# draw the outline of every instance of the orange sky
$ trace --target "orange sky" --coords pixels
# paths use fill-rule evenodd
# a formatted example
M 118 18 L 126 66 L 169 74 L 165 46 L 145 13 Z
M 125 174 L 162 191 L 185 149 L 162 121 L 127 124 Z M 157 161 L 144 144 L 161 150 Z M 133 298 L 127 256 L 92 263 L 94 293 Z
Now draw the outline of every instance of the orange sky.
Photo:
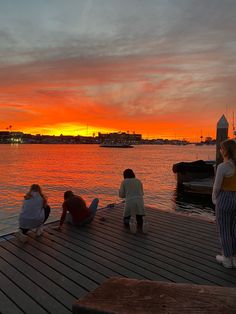
M 95 132 L 126 131 L 142 133 L 144 138 L 185 138 L 198 141 L 201 135 L 215 137 L 216 124 L 222 114 L 226 114 L 231 126 L 233 110 L 236 114 L 235 98 L 236 68 L 236 42 L 235 37 L 236 21 L 231 11 L 236 9 L 234 2 L 228 0 L 222 4 L 208 5 L 202 0 L 196 9 L 192 0 L 182 0 L 180 8 L 174 2 L 152 1 L 145 5 L 140 3 L 137 5 L 131 0 L 124 4 L 113 1 L 100 0 L 108 5 L 105 10 L 93 1 L 82 1 L 66 6 L 61 2 L 43 0 L 39 7 L 22 0 L 22 4 L 0 4 L 0 33 L 2 39 L 0 43 L 0 130 L 12 125 L 12 130 L 28 133 L 55 134 L 91 135 Z

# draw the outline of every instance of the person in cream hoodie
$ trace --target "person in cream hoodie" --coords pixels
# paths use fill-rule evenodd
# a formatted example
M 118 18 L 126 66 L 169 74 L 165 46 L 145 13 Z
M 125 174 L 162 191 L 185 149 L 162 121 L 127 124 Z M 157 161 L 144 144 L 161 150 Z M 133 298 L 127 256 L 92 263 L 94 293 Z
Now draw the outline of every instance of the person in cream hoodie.
M 142 229 L 143 233 L 147 233 L 147 223 L 144 218 L 145 214 L 144 203 L 143 195 L 144 195 L 142 182 L 136 178 L 134 173 L 132 169 L 126 169 L 123 173 L 124 179 L 121 183 L 119 191 L 119 198 L 125 198 L 125 205 L 123 218 L 125 226 L 129 226 L 132 233 L 136 233 L 137 228 Z

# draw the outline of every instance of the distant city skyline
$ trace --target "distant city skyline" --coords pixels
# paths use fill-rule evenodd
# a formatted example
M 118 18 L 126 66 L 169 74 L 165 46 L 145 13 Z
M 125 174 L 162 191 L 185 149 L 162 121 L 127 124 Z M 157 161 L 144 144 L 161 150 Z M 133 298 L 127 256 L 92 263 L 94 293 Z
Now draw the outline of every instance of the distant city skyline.
M 131 132 L 141 133 L 146 138 L 185 138 L 192 141 L 200 140 L 201 135 L 215 138 L 216 124 L 222 115 L 226 113 L 231 131 L 233 111 L 236 115 L 235 94 L 236 72 L 236 39 L 235 35 L 236 23 L 236 0 L 219 1 L 189 0 L 149 0 L 145 1 L 135 0 L 120 1 L 114 0 L 88 0 L 84 1 L 42 0 L 38 1 L 20 0 L 0 1 L 0 131 L 10 127 L 12 131 L 20 131 L 33 134 L 64 135 L 89 135 L 100 132 Z

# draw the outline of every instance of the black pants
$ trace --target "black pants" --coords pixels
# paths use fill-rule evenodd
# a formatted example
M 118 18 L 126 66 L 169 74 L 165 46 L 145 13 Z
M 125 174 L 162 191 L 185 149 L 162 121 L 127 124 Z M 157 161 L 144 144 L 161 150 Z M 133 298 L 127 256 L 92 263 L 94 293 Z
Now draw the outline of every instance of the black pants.
M 47 220 L 50 214 L 51 209 L 49 205 L 47 205 L 44 207 L 44 211 L 45 217 L 43 223 Z M 27 234 L 27 232 L 31 229 L 19 228 L 21 229 L 23 234 Z
M 142 227 L 143 223 L 143 215 L 136 215 L 137 226 L 140 227 Z M 127 216 L 123 218 L 124 224 L 125 226 L 129 226 L 129 223 L 131 216 Z

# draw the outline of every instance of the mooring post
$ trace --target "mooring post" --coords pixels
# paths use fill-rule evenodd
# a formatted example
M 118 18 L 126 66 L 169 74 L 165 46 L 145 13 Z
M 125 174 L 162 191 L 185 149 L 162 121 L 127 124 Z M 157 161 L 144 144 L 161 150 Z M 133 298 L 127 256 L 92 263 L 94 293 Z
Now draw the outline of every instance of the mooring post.
M 223 114 L 222 116 L 218 122 L 217 125 L 216 145 L 216 166 L 223 161 L 223 159 L 220 152 L 220 143 L 225 140 L 228 139 L 228 129 L 229 125 L 227 120 L 225 116 Z

